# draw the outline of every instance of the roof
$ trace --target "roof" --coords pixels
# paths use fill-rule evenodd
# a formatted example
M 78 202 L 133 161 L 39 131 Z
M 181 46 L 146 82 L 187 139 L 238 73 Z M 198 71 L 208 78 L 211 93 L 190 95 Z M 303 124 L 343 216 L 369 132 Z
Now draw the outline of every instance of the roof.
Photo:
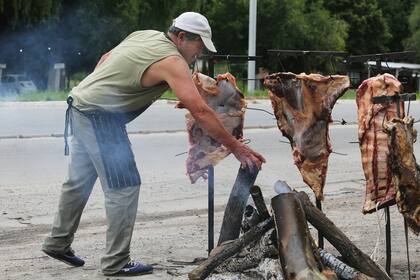
M 399 62 L 381 62 L 381 67 L 387 69 L 387 68 L 392 69 L 401 69 L 416 70 L 420 70 L 420 64 L 416 64 Z M 376 67 L 376 61 L 369 61 L 366 63 L 370 66 Z

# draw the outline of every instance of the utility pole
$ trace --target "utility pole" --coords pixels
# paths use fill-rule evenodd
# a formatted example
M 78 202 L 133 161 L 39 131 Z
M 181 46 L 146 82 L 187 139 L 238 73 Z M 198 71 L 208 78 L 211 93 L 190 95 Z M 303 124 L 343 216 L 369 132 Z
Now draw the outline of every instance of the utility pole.
M 249 3 L 249 29 L 248 52 L 248 56 L 255 56 L 256 54 L 256 33 L 257 11 L 257 0 L 250 0 Z M 248 94 L 252 96 L 255 89 L 255 61 L 248 61 L 248 80 L 247 84 Z

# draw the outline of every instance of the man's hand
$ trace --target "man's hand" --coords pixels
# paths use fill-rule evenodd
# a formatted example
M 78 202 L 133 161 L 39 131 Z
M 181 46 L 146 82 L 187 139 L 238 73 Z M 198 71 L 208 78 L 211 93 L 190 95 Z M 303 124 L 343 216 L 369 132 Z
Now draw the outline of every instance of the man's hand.
M 260 154 L 251 149 L 250 147 L 242 143 L 240 143 L 231 151 L 240 162 L 242 168 L 248 167 L 251 171 L 252 170 L 256 168 L 260 171 L 262 164 L 266 162 L 265 158 Z

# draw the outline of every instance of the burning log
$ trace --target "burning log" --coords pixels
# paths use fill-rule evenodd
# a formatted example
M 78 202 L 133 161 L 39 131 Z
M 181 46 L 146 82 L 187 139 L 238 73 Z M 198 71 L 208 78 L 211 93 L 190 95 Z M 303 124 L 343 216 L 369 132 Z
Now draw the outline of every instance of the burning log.
M 233 258 L 227 260 L 219 266 L 215 271 L 219 273 L 224 272 L 241 272 L 256 267 L 260 262 L 266 258 L 278 257 L 276 233 L 275 233 L 274 229 L 271 229 L 263 235 L 260 240 L 255 240 L 243 249 Z M 249 204 L 245 209 L 244 218 L 242 222 L 242 229 L 244 233 L 260 222 L 270 218 L 270 215 L 267 209 L 261 190 L 258 186 L 253 186 L 251 189 L 251 195 L 256 208 Z
M 250 204 L 247 204 L 244 213 L 244 215 L 241 226 L 241 232 L 242 234 L 246 232 L 251 228 L 256 225 L 261 221 L 261 218 L 256 208 L 254 208 L 254 206 Z
M 253 186 L 251 189 L 251 196 L 254 202 L 253 206 L 250 202 L 248 198 L 248 204 L 246 205 L 241 227 L 241 232 L 244 233 L 249 230 L 253 226 L 254 226 L 260 222 L 270 217 L 270 215 L 267 209 L 261 190 L 258 186 Z M 254 204 L 255 205 L 256 208 L 254 208 Z
M 188 274 L 190 280 L 204 279 L 219 265 L 227 259 L 231 257 L 237 253 L 243 248 L 247 245 L 256 240 L 260 239 L 263 234 L 271 228 L 273 227 L 273 220 L 270 218 L 260 223 L 256 226 L 252 228 L 238 239 L 227 242 L 220 245 L 215 248 L 210 254 L 209 258 Z
M 318 250 L 320 256 L 323 263 L 334 271 L 340 278 L 340 279 L 349 280 L 373 280 L 374 278 L 369 277 L 362 273 L 347 265 L 333 255 L 329 253 L 324 250 L 319 248 Z
M 283 189 L 286 191 L 274 197 L 271 201 L 277 233 L 279 257 L 281 262 L 283 274 L 286 280 L 297 279 L 317 279 L 321 280 L 328 279 L 318 268 L 318 264 L 314 256 L 310 237 L 310 233 L 308 228 L 304 211 L 296 193 Z
M 258 173 L 257 169 L 250 170 L 248 167 L 244 169 L 239 168 L 238 174 L 231 192 L 225 211 L 222 225 L 218 242 L 218 246 L 219 245 L 226 241 L 235 239 L 239 237 L 242 220 L 246 204 L 250 194 L 250 190 L 254 183 Z
M 272 228 L 263 235 L 260 240 L 255 240 L 252 242 L 238 253 L 237 256 L 228 259 L 215 269 L 216 273 L 231 272 L 240 272 L 257 267 L 259 263 L 263 260 L 267 258 L 278 258 L 276 231 Z
M 262 220 L 264 220 L 270 217 L 270 215 L 267 209 L 261 190 L 258 186 L 253 186 L 251 189 L 251 195 L 252 197 L 260 217 L 261 217 Z
M 345 262 L 365 274 L 378 279 L 382 279 L 391 280 L 391 278 L 377 266 L 377 264 L 355 246 L 340 229 L 337 228 L 332 221 L 327 218 L 324 213 L 323 213 L 313 205 L 308 196 L 305 192 L 299 192 L 297 195 L 301 202 L 306 215 L 307 220 L 319 231 L 320 231 L 325 238 L 340 252 Z

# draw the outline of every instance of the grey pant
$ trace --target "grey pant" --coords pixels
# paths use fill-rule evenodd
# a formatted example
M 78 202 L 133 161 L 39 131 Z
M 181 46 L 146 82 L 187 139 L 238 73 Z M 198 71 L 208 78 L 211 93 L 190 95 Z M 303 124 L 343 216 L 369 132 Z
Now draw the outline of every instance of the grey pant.
M 42 246 L 43 250 L 47 250 L 65 253 L 69 250 L 80 221 L 81 216 L 96 180 L 99 176 L 105 197 L 105 205 L 107 221 L 106 244 L 106 251 L 101 260 L 101 267 L 104 274 L 112 274 L 117 272 L 130 260 L 130 244 L 138 206 L 140 184 L 118 188 L 111 188 L 107 176 L 107 170 L 102 157 L 93 125 L 90 119 L 73 108 L 73 134 L 71 145 L 71 155 L 67 179 L 63 184 L 57 213 L 53 223 L 51 235 L 46 238 Z M 128 151 L 132 154 L 130 146 Z

